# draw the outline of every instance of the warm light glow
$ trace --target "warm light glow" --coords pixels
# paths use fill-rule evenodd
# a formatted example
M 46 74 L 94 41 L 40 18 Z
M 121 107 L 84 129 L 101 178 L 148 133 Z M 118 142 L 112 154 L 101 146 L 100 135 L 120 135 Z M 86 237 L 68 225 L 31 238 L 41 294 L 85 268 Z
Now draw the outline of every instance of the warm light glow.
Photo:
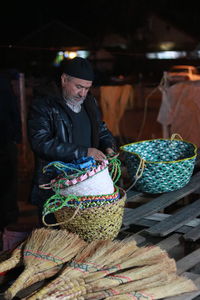
M 68 58 L 71 59 L 75 58 L 77 56 L 77 52 L 70 52 L 69 50 L 68 54 Z
M 167 42 L 162 42 L 160 45 L 160 49 L 166 51 L 172 50 L 175 46 L 175 43 L 174 42 L 166 41 Z
M 77 52 L 73 51 L 65 51 L 64 53 L 64 57 L 67 58 L 72 59 L 77 56 Z
M 63 51 L 65 52 L 61 51 L 57 52 L 57 54 L 53 64 L 56 66 L 59 66 L 62 60 L 66 59 L 64 58 L 72 59 L 73 59 L 73 58 L 78 56 L 79 57 L 87 58 L 89 56 L 90 52 L 86 50 L 78 50 L 76 51 Z

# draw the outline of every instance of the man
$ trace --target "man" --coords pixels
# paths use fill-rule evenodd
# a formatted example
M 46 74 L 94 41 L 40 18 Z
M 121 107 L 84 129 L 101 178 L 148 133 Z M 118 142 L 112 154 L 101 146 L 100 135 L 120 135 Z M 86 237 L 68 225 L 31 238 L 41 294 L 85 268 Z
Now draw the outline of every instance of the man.
M 57 93 L 42 97 L 34 101 L 31 107 L 28 122 L 28 133 L 31 146 L 35 156 L 35 172 L 32 192 L 31 197 L 31 202 L 38 205 L 40 212 L 44 203 L 51 194 L 39 188 L 39 185 L 50 182 L 50 177 L 42 172 L 43 167 L 52 161 L 61 161 L 66 163 L 87 156 L 93 156 L 95 160 L 101 160 L 106 158 L 106 154 L 113 154 L 115 146 L 115 141 L 112 135 L 100 118 L 100 114 L 95 99 L 89 92 L 94 76 L 92 67 L 88 60 L 78 57 L 68 61 L 61 76 L 61 90 Z

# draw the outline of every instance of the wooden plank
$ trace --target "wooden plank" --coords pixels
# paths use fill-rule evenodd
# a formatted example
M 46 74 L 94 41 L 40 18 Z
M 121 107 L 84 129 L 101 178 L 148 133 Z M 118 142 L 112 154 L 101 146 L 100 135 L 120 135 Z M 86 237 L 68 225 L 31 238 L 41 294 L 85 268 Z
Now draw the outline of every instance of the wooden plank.
M 163 209 L 176 202 L 185 196 L 186 196 L 198 189 L 200 186 L 200 172 L 199 172 L 192 176 L 192 177 L 190 181 L 186 186 L 179 190 L 171 192 L 166 193 L 144 204 L 139 207 L 134 209 L 134 211 L 131 216 L 133 222 L 134 221 L 140 219 L 143 217 L 147 216 L 160 211 Z
M 134 201 L 134 199 L 138 199 L 136 198 L 141 197 L 145 194 L 144 193 L 131 190 L 127 192 L 127 201 L 130 202 Z
M 148 230 L 144 228 L 149 228 L 155 226 L 155 225 L 160 223 L 159 221 L 155 221 L 146 219 L 145 218 L 134 222 L 134 224 L 132 224 L 132 226 L 137 225 L 135 226 L 145 227 L 143 228 L 147 231 Z M 181 227 L 174 231 L 175 232 L 184 234 L 188 233 L 191 229 L 191 227 L 185 226 L 181 226 Z
M 198 249 L 194 251 L 181 259 L 177 261 L 176 266 L 177 264 L 178 274 L 180 274 L 190 269 L 196 265 L 196 264 L 200 263 L 200 249 Z
M 160 213 L 156 213 L 152 215 L 145 217 L 139 220 L 137 220 L 133 222 L 132 219 L 132 213 L 135 211 L 131 208 L 125 208 L 124 213 L 123 224 L 125 229 L 129 228 L 130 225 L 134 225 L 146 227 L 151 227 L 158 223 L 160 222 L 158 221 L 162 221 L 171 216 L 172 215 Z M 186 233 L 190 231 L 192 226 L 192 228 L 197 226 L 200 225 L 200 219 L 196 218 L 188 222 L 184 225 L 177 229 L 176 232 L 183 233 L 185 234 Z
M 180 245 L 180 240 L 181 234 L 178 234 L 176 233 L 174 234 L 158 243 L 157 242 L 157 246 L 158 246 L 162 249 L 166 250 L 167 252 L 176 246 Z
M 200 225 L 197 226 L 189 231 L 185 234 L 184 233 L 183 238 L 187 241 L 191 241 L 195 242 L 196 240 L 200 238 Z
M 176 213 L 169 217 L 165 220 L 157 224 L 146 230 L 150 235 L 159 236 L 165 236 L 179 228 L 186 223 L 199 215 L 200 215 L 200 199 L 198 199 L 198 200 L 191 204 L 186 206 Z

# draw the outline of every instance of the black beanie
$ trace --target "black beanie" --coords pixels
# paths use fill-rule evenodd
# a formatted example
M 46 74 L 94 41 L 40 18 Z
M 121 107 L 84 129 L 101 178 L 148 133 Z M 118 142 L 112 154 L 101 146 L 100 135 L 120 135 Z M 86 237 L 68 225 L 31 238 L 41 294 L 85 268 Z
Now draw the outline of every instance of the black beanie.
M 85 80 L 92 81 L 94 80 L 94 74 L 92 66 L 88 60 L 81 57 L 75 57 L 75 58 L 67 60 L 64 66 L 63 71 L 65 73 L 70 76 Z

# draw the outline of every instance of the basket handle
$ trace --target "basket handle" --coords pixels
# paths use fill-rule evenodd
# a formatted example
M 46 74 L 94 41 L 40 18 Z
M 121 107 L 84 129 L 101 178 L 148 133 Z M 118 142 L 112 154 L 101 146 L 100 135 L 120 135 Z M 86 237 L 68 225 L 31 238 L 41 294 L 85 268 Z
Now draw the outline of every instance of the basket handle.
M 109 166 L 112 168 L 109 171 L 111 177 L 115 185 L 119 179 L 121 175 L 121 161 L 118 159 L 119 153 L 117 153 L 113 155 L 107 155 L 107 160 L 108 158 Z
M 177 136 L 180 140 L 184 140 L 183 139 L 180 134 L 176 133 L 175 133 L 171 135 L 171 141 L 173 141 Z
M 48 224 L 45 220 L 45 218 L 49 213 L 46 214 L 42 216 L 42 221 L 45 226 L 50 227 L 58 226 L 64 224 L 68 223 L 69 222 L 73 219 L 74 219 L 74 218 L 77 214 L 80 208 L 81 204 L 81 201 L 78 207 L 77 207 L 74 213 L 71 218 L 65 221 L 52 224 Z
M 126 189 L 126 192 L 128 192 L 136 183 L 139 179 L 140 177 L 141 179 L 145 166 L 145 160 L 142 158 L 140 158 L 140 162 L 136 173 L 134 177 L 135 179 L 131 185 L 130 185 L 128 189 Z
M 75 217 L 79 210 L 81 206 L 81 200 L 80 202 L 74 213 L 70 219 L 66 221 L 58 223 L 50 224 L 49 224 L 45 221 L 45 217 L 49 214 L 59 210 L 61 209 L 68 204 L 68 201 L 74 199 L 79 200 L 79 198 L 77 196 L 73 195 L 68 195 L 65 200 L 64 197 L 59 195 L 56 195 L 56 194 L 52 196 L 45 202 L 43 212 L 42 220 L 43 224 L 49 227 L 60 226 L 58 225 L 64 224 L 68 222 Z M 58 199 L 59 198 L 63 198 L 63 203 L 57 207 L 56 208 L 56 199 Z M 68 205 L 68 207 L 74 207 L 69 205 Z M 55 200 L 53 203 L 52 204 L 52 200 Z

